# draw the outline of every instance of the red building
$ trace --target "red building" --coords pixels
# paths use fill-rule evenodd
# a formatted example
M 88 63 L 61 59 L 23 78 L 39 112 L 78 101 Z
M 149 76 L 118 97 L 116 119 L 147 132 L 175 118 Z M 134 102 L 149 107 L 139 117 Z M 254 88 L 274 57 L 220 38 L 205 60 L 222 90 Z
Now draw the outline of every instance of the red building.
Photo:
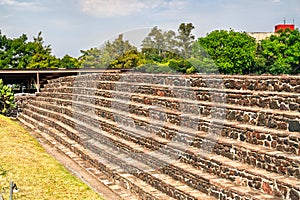
M 279 30 L 283 30 L 283 31 L 287 29 L 289 29 L 293 31 L 294 29 L 295 31 L 295 25 L 293 24 L 278 24 L 280 25 L 275 25 L 275 33 L 279 31 Z

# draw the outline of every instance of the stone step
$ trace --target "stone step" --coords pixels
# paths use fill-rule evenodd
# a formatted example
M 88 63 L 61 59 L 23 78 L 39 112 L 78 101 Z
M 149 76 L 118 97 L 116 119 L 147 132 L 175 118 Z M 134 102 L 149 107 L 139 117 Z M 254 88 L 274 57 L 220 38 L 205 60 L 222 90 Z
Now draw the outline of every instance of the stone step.
M 191 94 L 186 94 L 182 91 L 176 90 L 178 94 L 183 96 L 166 97 L 157 96 L 157 94 L 153 94 L 153 89 L 150 87 L 144 90 L 151 94 L 136 94 L 137 91 L 119 91 L 101 90 L 101 92 L 96 91 L 92 94 L 88 92 L 83 88 L 70 88 L 67 91 L 63 88 L 50 90 L 49 92 L 40 95 L 48 95 L 46 94 L 61 93 L 57 95 L 64 95 L 60 92 L 70 92 L 66 94 L 74 96 L 78 95 L 85 96 L 91 100 L 97 100 L 103 91 L 109 93 L 113 93 L 114 95 L 109 95 L 115 99 L 126 100 L 126 101 L 151 104 L 153 102 L 157 103 L 156 105 L 168 107 L 169 109 L 182 112 L 186 112 L 198 115 L 212 115 L 213 118 L 218 118 L 222 119 L 235 120 L 248 124 L 262 126 L 275 129 L 287 130 L 291 132 L 300 132 L 299 111 L 285 111 L 266 108 L 253 107 L 236 105 L 226 103 L 226 99 L 222 100 L 211 101 L 211 102 L 200 100 L 196 97 L 193 98 L 193 91 L 187 91 Z M 131 88 L 127 86 L 124 88 Z M 153 97 L 146 97 L 150 95 Z
M 139 196 L 139 199 L 155 199 L 159 200 L 164 199 L 174 199 L 167 195 L 154 188 L 145 182 L 141 180 L 136 178 L 132 175 L 121 169 L 118 165 L 114 164 L 84 148 L 73 140 L 69 138 L 65 135 L 43 123 L 40 122 L 40 121 L 28 116 L 22 115 L 20 118 L 25 121 L 25 125 L 31 124 L 35 124 L 34 127 L 39 129 L 42 133 L 44 132 L 43 136 L 48 139 L 54 137 L 56 142 L 55 146 L 60 146 L 60 144 L 66 144 L 68 149 L 73 152 L 80 154 L 80 157 L 87 161 L 95 167 L 99 168 L 101 171 L 107 175 L 106 179 L 102 180 L 102 182 L 122 197 L 122 196 L 126 197 L 125 199 L 131 198 L 135 199 L 135 197 L 131 194 L 134 193 Z M 213 199 L 213 198 L 203 195 L 208 199 Z M 120 184 L 123 188 L 120 188 L 119 186 Z M 127 188 L 124 192 L 124 188 Z M 115 181 L 117 183 L 112 183 Z
M 196 103 L 192 101 L 206 101 L 218 103 L 225 103 L 233 105 L 244 106 L 258 108 L 263 108 L 276 110 L 289 111 L 299 111 L 297 104 L 299 104 L 299 94 L 291 93 L 282 93 L 260 92 L 255 92 L 240 90 L 234 90 L 206 88 L 195 88 L 185 89 L 188 91 L 192 91 L 195 95 L 188 95 L 189 98 L 187 99 L 182 98 L 184 93 L 181 93 L 180 88 L 178 88 L 180 96 L 179 94 L 176 98 L 179 99 L 183 102 Z M 136 96 L 147 100 L 156 99 L 176 101 L 175 97 L 162 96 L 154 95 L 143 94 L 135 92 L 131 93 L 111 90 L 99 90 L 95 88 L 74 88 L 65 87 L 55 91 L 58 92 L 68 91 L 72 90 L 70 93 L 81 94 L 81 91 L 87 91 L 86 94 L 94 96 L 100 94 L 104 92 L 113 94 L 109 96 L 113 96 L 120 97 L 123 93 L 126 99 L 131 99 Z M 288 97 L 290 102 L 294 104 L 292 106 L 287 102 L 283 100 Z M 276 106 L 274 101 L 278 101 L 278 105 Z M 262 97 L 262 100 L 257 99 Z M 281 104 L 285 102 L 285 105 Z
M 202 101 L 193 101 L 178 99 L 172 99 L 168 98 L 167 100 L 161 97 L 158 97 L 149 98 L 146 100 L 137 100 L 136 96 L 128 97 L 127 98 L 125 93 L 123 98 L 121 95 L 116 95 L 111 98 L 87 95 L 83 95 L 71 93 L 44 93 L 40 96 L 45 97 L 50 96 L 53 98 L 59 98 L 73 100 L 80 98 L 87 101 L 93 101 L 94 104 L 101 103 L 101 99 L 110 105 L 118 105 L 116 104 L 110 104 L 111 101 L 121 100 L 125 100 L 127 104 L 133 106 L 135 101 L 138 103 L 146 104 L 148 109 L 151 104 L 152 108 L 159 107 L 165 107 L 163 110 L 165 112 L 178 112 L 186 112 L 190 114 L 200 115 L 205 116 L 211 116 L 211 118 L 216 118 L 241 121 L 240 122 L 252 125 L 264 126 L 269 128 L 279 130 L 277 129 L 288 130 L 291 132 L 300 132 L 299 116 L 299 112 L 291 112 L 266 109 L 261 109 L 249 107 L 244 107 L 233 105 L 225 104 L 213 103 Z M 155 103 L 153 106 L 152 102 L 153 98 Z M 166 110 L 166 106 L 168 109 Z
M 96 84 L 92 81 L 92 85 L 85 85 L 85 87 L 73 85 L 72 86 L 50 87 L 41 90 L 45 92 L 61 92 L 61 90 L 71 93 L 78 93 L 76 88 L 90 90 L 93 96 L 97 91 L 97 89 L 124 92 L 129 92 L 130 94 L 139 93 L 163 97 L 180 98 L 188 98 L 192 100 L 208 101 L 218 103 L 227 103 L 242 106 L 249 106 L 253 107 L 278 110 L 295 112 L 300 112 L 300 106 L 299 95 L 298 93 L 278 92 L 260 91 L 238 90 L 214 88 L 188 87 L 161 85 L 152 85 L 141 83 L 115 82 L 109 82 L 105 81 L 102 85 L 100 81 Z M 288 97 L 289 101 L 285 101 Z
M 256 169 L 252 170 L 253 167 L 233 161 L 229 159 L 222 156 L 218 156 L 215 154 L 208 154 L 208 156 L 202 155 L 204 152 L 199 149 L 188 146 L 183 143 L 172 141 L 160 140 L 150 134 L 148 134 L 139 130 L 135 131 L 126 127 L 122 127 L 118 123 L 118 130 L 114 130 L 117 132 L 122 133 L 132 132 L 132 136 L 138 137 L 130 140 L 136 141 L 140 144 L 144 142 L 141 138 L 145 137 L 150 138 L 157 141 L 144 145 L 155 150 L 162 150 L 169 155 L 175 152 L 175 156 L 176 158 L 176 153 L 180 152 L 181 160 L 190 164 L 197 167 L 202 168 L 210 172 L 212 171 L 218 175 L 232 180 L 232 174 L 239 173 L 234 180 L 235 181 L 243 184 L 247 184 L 252 187 L 271 193 L 276 192 L 280 192 L 285 195 L 289 194 L 288 193 L 286 188 L 290 188 L 290 183 L 297 183 L 298 180 L 292 178 L 288 178 L 278 174 L 266 172 L 265 170 Z M 274 187 L 277 185 L 284 189 L 279 190 Z M 92 130 L 96 128 L 95 126 L 88 131 L 91 135 Z M 213 163 L 213 167 L 206 165 L 209 163 Z M 261 179 L 265 180 L 263 183 L 256 180 Z M 300 191 L 298 186 L 296 186 L 295 191 Z M 112 122 L 106 121 L 105 124 L 111 123 Z M 87 132 L 87 130 L 83 129 L 82 132 Z M 160 145 L 161 146 L 152 147 L 155 145 Z M 81 113 L 80 115 L 85 115 L 85 113 Z M 124 138 L 128 139 L 128 135 Z M 81 122 L 86 123 L 85 120 Z M 86 124 L 81 126 L 87 126 Z M 96 135 L 98 133 L 93 133 Z M 112 140 L 117 140 L 116 138 Z M 146 139 L 145 143 L 148 141 Z
M 153 89 L 149 90 L 149 94 L 135 92 L 133 91 L 129 93 L 125 91 L 107 90 L 94 88 L 72 87 L 64 87 L 60 88 L 49 88 L 43 92 L 46 94 L 49 93 L 66 93 L 74 95 L 83 94 L 83 95 L 94 96 L 112 97 L 127 100 L 136 100 L 133 98 L 140 98 L 141 100 L 136 99 L 144 104 L 146 100 L 151 101 L 146 103 L 150 103 L 155 100 L 157 101 L 177 103 L 177 104 L 181 103 L 184 104 L 186 103 L 199 105 L 203 104 L 206 105 L 210 105 L 215 104 L 223 107 L 226 106 L 232 108 L 245 109 L 245 111 L 257 111 L 261 110 L 267 113 L 276 113 L 295 116 L 300 114 L 296 111 L 294 111 L 298 109 L 290 110 L 287 108 L 281 110 L 274 108 L 274 105 L 271 109 L 269 108 L 261 109 L 261 107 L 253 105 L 249 105 L 247 104 L 242 106 L 238 104 L 231 104 L 227 102 L 226 95 L 230 95 L 231 93 L 219 93 L 224 96 L 224 100 L 219 100 L 208 98 L 201 92 L 197 97 L 197 98 L 192 95 L 184 95 L 184 93 L 179 90 L 179 96 L 170 97 L 153 94 Z M 188 90 L 189 93 L 193 93 L 199 90 L 201 91 L 201 88 L 193 88 L 192 90 Z M 184 109 L 183 105 L 178 105 L 173 108 L 175 110 L 181 109 L 180 110 Z M 295 103 L 298 100 L 299 96 L 298 94 L 293 94 L 295 99 Z M 165 103 L 156 103 L 160 105 L 165 105 Z M 209 92 L 209 89 L 204 89 L 208 92 Z M 236 91 L 230 91 L 234 93 Z M 214 91 L 212 91 L 212 96 Z M 289 100 L 292 102 L 294 100 Z M 258 96 L 257 94 L 254 96 Z
M 209 196 L 182 183 L 173 179 L 169 175 L 162 174 L 158 171 L 131 158 L 127 155 L 109 146 L 100 143 L 92 139 L 90 139 L 85 141 L 85 145 L 89 146 L 90 149 L 86 149 L 80 150 L 80 154 L 82 151 L 85 157 L 91 149 L 99 151 L 91 153 L 93 160 L 97 159 L 97 161 L 105 165 L 115 173 L 118 173 L 137 184 L 145 190 L 152 194 L 155 197 L 159 199 L 172 199 L 168 197 L 169 195 L 177 199 L 216 199 Z M 68 139 L 62 133 L 57 132 L 54 133 L 56 138 L 60 137 L 59 141 L 66 140 Z M 77 144 L 75 146 L 74 141 L 65 141 L 61 143 L 72 144 L 72 148 L 77 147 L 75 148 L 79 148 Z M 167 194 L 167 196 L 158 191 L 159 190 Z M 42 130 L 48 129 L 43 127 Z M 137 176 L 137 180 L 135 177 L 132 176 Z M 152 188 L 155 187 L 156 189 Z
M 222 194 L 222 196 L 230 194 L 236 196 L 241 195 L 250 198 L 256 199 L 260 198 L 267 199 L 276 199 L 270 195 L 266 195 L 254 190 L 240 186 L 235 185 L 229 181 L 210 175 L 201 172 L 183 163 L 180 163 L 172 158 L 169 157 L 158 152 L 150 152 L 148 158 L 147 164 L 151 165 L 156 168 L 166 168 L 161 165 L 163 162 L 163 165 L 170 169 L 163 171 L 168 174 L 172 174 L 174 172 L 173 176 L 178 180 L 189 183 L 196 188 L 203 187 L 208 184 L 211 184 L 211 187 L 220 187 L 219 191 L 227 190 L 225 194 Z M 119 140 L 118 138 L 112 136 L 112 140 L 110 141 L 105 140 L 101 142 L 94 140 L 88 144 L 89 147 L 94 149 L 99 155 L 113 159 L 119 158 L 120 159 L 113 162 L 118 163 L 124 163 L 124 160 L 128 163 L 124 165 L 127 169 L 133 165 L 137 165 L 148 171 L 150 170 L 161 180 L 167 180 L 171 181 L 171 185 L 175 185 L 178 184 L 180 188 L 188 189 L 188 186 L 183 186 L 181 182 L 175 181 L 175 182 L 168 176 L 164 174 L 160 174 L 157 170 L 150 169 L 148 165 L 140 164 L 144 161 L 141 155 L 148 153 L 146 149 L 144 149 L 133 143 L 125 140 L 120 139 L 124 144 L 123 148 L 127 147 L 131 148 L 130 150 L 126 149 L 121 153 L 115 149 L 122 149 L 122 146 L 115 146 L 116 143 L 112 142 Z M 206 193 L 210 193 L 210 190 L 206 188 L 202 188 Z M 185 173 L 193 174 L 193 177 L 198 177 L 198 179 L 192 178 L 191 179 L 191 175 L 186 175 Z M 141 176 L 146 176 L 141 172 L 139 170 L 138 174 Z M 106 133 L 101 132 L 101 130 L 97 130 L 101 135 Z M 126 157 L 125 153 L 128 152 L 130 158 Z M 137 168 L 130 168 L 136 173 Z M 194 195 L 197 192 L 192 189 L 191 191 Z M 176 174 L 178 172 L 183 172 L 180 176 Z M 133 160 L 137 157 L 141 159 L 138 160 Z M 220 195 L 214 194 L 216 196 L 221 197 Z M 109 152 L 108 156 L 107 154 L 103 152 Z M 166 160 L 170 160 L 170 162 L 165 162 Z M 158 162 L 155 166 L 152 164 Z M 111 152 L 115 152 L 113 156 Z M 206 181 L 200 184 L 201 181 Z
M 63 83 L 68 82 L 74 84 L 83 82 L 96 81 L 105 81 L 126 82 L 137 83 L 156 84 L 172 86 L 199 87 L 222 88 L 240 90 L 270 91 L 285 92 L 292 92 L 299 93 L 300 86 L 300 80 L 299 76 L 289 76 L 285 77 L 281 76 L 249 76 L 227 75 L 215 75 L 211 74 L 207 75 L 188 75 L 190 76 L 182 75 L 160 74 L 132 73 L 126 73 L 122 74 L 112 73 L 105 73 L 100 74 L 93 74 L 75 77 L 62 78 L 54 80 L 50 80 L 49 84 L 59 83 Z
M 279 157 L 267 152 L 278 152 L 280 151 L 274 151 L 268 148 L 247 143 L 241 142 L 237 144 L 235 140 L 224 138 L 217 135 L 209 134 L 205 132 L 189 128 L 178 126 L 168 123 L 166 123 L 152 119 L 149 122 L 149 119 L 144 117 L 131 114 L 128 117 L 128 113 L 117 110 L 105 108 L 97 106 L 85 104 L 79 104 L 78 108 L 74 110 L 77 112 L 85 112 L 89 113 L 89 115 L 97 118 L 97 116 L 104 117 L 110 120 L 116 120 L 117 125 L 124 125 L 130 127 L 135 127 L 139 129 L 143 130 L 147 132 L 151 132 L 165 138 L 172 138 L 172 140 L 183 141 L 189 144 L 193 144 L 194 146 L 198 147 L 209 137 L 213 137 L 214 140 L 219 140 L 220 137 L 226 143 L 221 148 L 231 149 L 223 154 L 232 159 L 242 160 L 245 162 L 251 162 L 242 156 L 244 147 L 246 144 L 246 148 L 250 148 L 255 154 L 255 159 L 259 160 L 259 156 L 255 152 L 259 149 L 263 151 L 263 154 L 274 159 L 271 163 L 275 165 L 276 159 L 280 158 L 284 162 L 288 162 L 291 163 L 300 158 L 300 156 L 298 156 L 281 152 Z M 254 162 L 255 166 L 262 167 L 272 171 L 289 175 L 294 175 L 299 176 L 296 174 L 288 174 L 290 173 L 288 169 L 284 167 L 284 170 L 278 166 L 273 169 L 269 169 L 266 165 L 260 166 L 264 163 L 259 163 Z M 49 110 L 53 109 L 59 112 L 62 110 L 57 110 L 57 106 L 52 105 L 43 103 L 40 107 L 50 106 Z M 88 110 L 85 110 L 85 106 L 90 106 L 95 113 L 88 112 Z M 99 113 L 93 109 L 101 109 L 105 111 L 104 114 Z M 86 123 L 90 123 L 94 119 L 86 119 Z M 229 152 L 231 151 L 236 152 L 236 151 L 241 153 L 235 153 Z M 98 124 L 97 120 L 93 123 Z M 68 113 L 71 117 L 73 114 Z M 83 107 L 83 111 L 79 109 Z M 65 109 L 63 112 L 67 112 Z M 160 134 L 164 132 L 164 135 Z M 203 138 L 203 134 L 206 135 Z M 281 158 L 282 156 L 285 158 Z
M 22 124 L 29 128 L 33 131 L 39 136 L 39 140 L 43 139 L 43 141 L 52 146 L 56 148 L 58 151 L 67 156 L 77 163 L 80 167 L 86 171 L 96 179 L 116 194 L 122 199 L 127 200 L 127 199 L 136 200 L 140 199 L 140 198 L 121 186 L 116 184 L 104 174 L 95 167 L 74 153 L 68 148 L 60 143 L 59 143 L 52 137 L 44 132 L 37 129 L 33 124 L 36 124 L 41 123 L 25 115 L 21 115 L 17 118 Z M 52 129 L 52 132 L 55 132 L 57 130 Z M 42 126 L 47 126 L 43 124 Z
M 43 97 L 37 97 L 37 100 L 43 100 L 50 101 L 56 105 L 58 105 L 58 107 L 52 109 L 59 109 L 59 105 L 67 106 L 73 106 L 73 108 L 90 110 L 92 112 L 97 112 L 110 110 L 114 109 L 120 111 L 129 112 L 133 115 L 134 113 L 147 118 L 152 121 L 156 119 L 163 121 L 163 123 L 172 123 L 181 127 L 193 127 L 193 131 L 197 130 L 212 131 L 216 134 L 258 145 L 265 146 L 265 147 L 300 155 L 300 134 L 295 132 L 291 132 L 260 127 L 244 124 L 242 122 L 226 120 L 224 119 L 220 120 L 213 118 L 190 114 L 177 112 L 155 106 L 144 105 L 144 104 L 128 102 L 123 100 L 106 98 L 107 97 L 98 97 L 86 96 L 70 95 L 63 94 L 67 100 L 54 98 L 57 97 L 61 98 L 61 96 L 52 95 L 53 98 Z M 102 98 L 102 107 L 96 106 Z M 71 100 L 70 96 L 74 96 Z M 90 105 L 86 103 L 90 101 Z M 76 102 L 81 101 L 85 103 Z

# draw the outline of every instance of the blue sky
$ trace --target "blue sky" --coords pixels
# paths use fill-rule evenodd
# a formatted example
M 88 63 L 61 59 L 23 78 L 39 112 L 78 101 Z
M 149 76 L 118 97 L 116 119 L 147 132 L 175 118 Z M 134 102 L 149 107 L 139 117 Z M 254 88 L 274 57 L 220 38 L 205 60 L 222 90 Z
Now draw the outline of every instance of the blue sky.
M 270 32 L 274 30 L 274 25 L 283 22 L 284 17 L 288 23 L 292 23 L 294 18 L 296 27 L 300 27 L 300 0 L 72 0 L 0 0 L 0 28 L 1 32 L 9 37 L 17 37 L 24 33 L 28 36 L 30 40 L 41 31 L 46 45 L 50 44 L 53 52 L 56 56 L 61 57 L 67 54 L 76 57 L 80 56 L 80 50 L 85 50 L 94 47 L 99 47 L 106 41 L 116 36 L 121 33 L 127 33 L 127 38 L 131 39 L 140 40 L 152 27 L 157 26 L 165 31 L 171 29 L 176 30 L 181 22 L 192 22 L 195 27 L 193 34 L 197 37 L 203 36 L 207 33 L 217 29 L 227 29 L 232 28 L 237 31 L 258 32 Z M 133 44 L 138 41 L 132 41 Z

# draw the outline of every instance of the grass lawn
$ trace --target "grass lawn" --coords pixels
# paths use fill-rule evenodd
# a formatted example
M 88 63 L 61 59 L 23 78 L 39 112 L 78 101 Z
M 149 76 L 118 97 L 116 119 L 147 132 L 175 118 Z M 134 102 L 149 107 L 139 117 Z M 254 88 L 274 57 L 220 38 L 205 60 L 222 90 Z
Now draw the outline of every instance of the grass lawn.
M 14 194 L 14 199 L 43 200 L 51 200 L 64 199 L 71 200 L 76 199 L 81 200 L 86 199 L 91 200 L 102 199 L 98 194 L 81 181 L 75 177 L 69 172 L 57 161 L 49 155 L 46 152 L 32 136 L 28 133 L 15 121 L 0 115 L 0 193 L 2 193 L 4 200 L 9 200 L 9 181 L 11 180 L 15 182 L 20 190 L 19 192 Z

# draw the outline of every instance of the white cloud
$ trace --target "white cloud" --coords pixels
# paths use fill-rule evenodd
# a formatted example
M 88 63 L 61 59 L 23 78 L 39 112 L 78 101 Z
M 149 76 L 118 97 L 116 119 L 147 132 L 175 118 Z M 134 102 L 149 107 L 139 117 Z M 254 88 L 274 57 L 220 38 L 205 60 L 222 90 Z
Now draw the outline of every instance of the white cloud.
M 13 6 L 19 7 L 22 6 L 31 6 L 34 4 L 31 2 L 18 1 L 14 0 L 0 0 L 0 5 Z
M 149 10 L 162 9 L 170 9 L 182 6 L 183 5 L 183 1 L 179 0 L 125 0 L 127 1 L 121 0 L 79 0 L 79 4 L 82 12 L 98 17 L 103 18 L 118 16 L 125 16 L 140 12 Z
M 37 1 L 33 0 L 26 1 L 14 0 L 0 0 L 0 5 L 3 6 L 7 6 L 15 9 L 22 10 L 26 9 L 29 10 L 41 10 L 43 8 Z

